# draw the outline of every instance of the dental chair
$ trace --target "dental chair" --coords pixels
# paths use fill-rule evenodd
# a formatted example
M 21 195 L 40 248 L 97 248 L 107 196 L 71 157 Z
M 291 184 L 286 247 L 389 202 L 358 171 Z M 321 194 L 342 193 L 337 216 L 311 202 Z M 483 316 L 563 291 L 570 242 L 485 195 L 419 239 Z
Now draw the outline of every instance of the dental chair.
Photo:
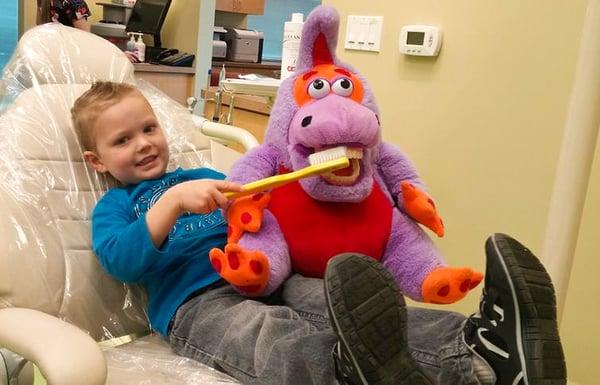
M 82 158 L 82 151 L 70 121 L 70 109 L 75 99 L 97 80 L 109 80 L 136 84 L 152 105 L 167 136 L 171 153 L 169 168 L 211 166 L 226 172 L 228 166 L 211 163 L 224 148 L 209 140 L 208 135 L 220 137 L 220 141 L 238 141 L 246 150 L 258 144 L 248 132 L 237 128 L 213 123 L 194 115 L 148 84 L 135 81 L 133 67 L 124 54 L 110 43 L 94 35 L 58 24 L 47 24 L 28 31 L 21 39 L 2 76 L 0 123 L 0 278 L 0 347 L 16 353 L 0 352 L 0 383 L 15 384 L 31 383 L 31 366 L 17 356 L 34 362 L 50 385 L 117 385 L 166 384 L 189 385 L 236 384 L 235 380 L 195 361 L 175 355 L 161 337 L 151 333 L 145 311 L 145 293 L 140 287 L 124 285 L 104 273 L 91 249 L 90 216 L 94 205 L 109 186 L 109 182 L 86 166 Z M 7 357 L 12 357 L 13 363 L 2 369 Z

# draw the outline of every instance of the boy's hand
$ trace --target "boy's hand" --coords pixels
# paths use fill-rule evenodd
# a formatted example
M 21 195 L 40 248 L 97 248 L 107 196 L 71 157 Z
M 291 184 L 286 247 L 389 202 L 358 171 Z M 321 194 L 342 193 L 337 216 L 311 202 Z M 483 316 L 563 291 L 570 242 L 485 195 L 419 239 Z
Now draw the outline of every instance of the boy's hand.
M 220 180 L 202 179 L 204 180 L 194 180 L 181 183 L 169 188 L 146 213 L 146 223 L 153 243 L 155 247 L 160 248 L 179 216 L 187 212 L 199 214 L 207 214 L 219 208 L 226 208 L 228 204 L 228 199 L 223 193 L 229 191 L 236 192 L 240 192 L 244 189 L 236 183 Z
M 242 186 L 236 183 L 228 181 L 204 179 L 184 182 L 176 185 L 169 189 L 168 193 L 174 197 L 181 213 L 190 212 L 198 214 L 207 214 L 219 208 L 226 208 L 229 202 L 228 198 L 222 193 L 227 192 L 239 192 L 243 191 Z

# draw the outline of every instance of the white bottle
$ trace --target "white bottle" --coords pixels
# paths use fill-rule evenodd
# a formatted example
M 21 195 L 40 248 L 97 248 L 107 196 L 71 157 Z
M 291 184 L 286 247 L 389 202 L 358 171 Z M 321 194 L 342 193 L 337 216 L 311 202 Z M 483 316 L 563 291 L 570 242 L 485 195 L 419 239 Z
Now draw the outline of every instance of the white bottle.
M 143 35 L 144 34 L 140 33 L 136 35 L 138 36 L 137 40 L 135 44 L 135 53 L 140 63 L 143 63 L 145 60 L 145 54 L 146 46 L 143 41 Z
M 136 47 L 135 46 L 136 42 L 135 41 L 134 34 L 132 33 L 128 33 L 128 34 L 130 37 L 129 41 L 126 44 L 126 50 L 130 52 L 135 52 Z
M 301 35 L 303 24 L 303 13 L 293 13 L 291 20 L 284 23 L 283 45 L 282 54 L 281 73 L 280 78 L 284 79 L 290 76 L 295 71 L 299 52 Z

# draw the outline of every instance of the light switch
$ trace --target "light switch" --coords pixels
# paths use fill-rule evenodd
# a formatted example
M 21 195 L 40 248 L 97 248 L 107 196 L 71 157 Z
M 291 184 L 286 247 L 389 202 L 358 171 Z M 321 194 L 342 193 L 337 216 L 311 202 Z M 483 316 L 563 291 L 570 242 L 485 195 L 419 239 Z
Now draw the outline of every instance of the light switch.
M 358 45 L 358 36 L 360 20 L 358 16 L 348 16 L 347 23 L 345 43 L 345 49 L 360 49 Z
M 347 23 L 345 43 L 345 48 L 348 49 L 374 51 L 378 52 L 380 51 L 383 16 L 360 16 L 353 15 L 348 16 Z
M 368 33 L 367 37 L 366 46 L 367 50 L 379 52 L 380 50 L 381 38 L 383 19 L 383 17 L 371 17 L 369 21 Z

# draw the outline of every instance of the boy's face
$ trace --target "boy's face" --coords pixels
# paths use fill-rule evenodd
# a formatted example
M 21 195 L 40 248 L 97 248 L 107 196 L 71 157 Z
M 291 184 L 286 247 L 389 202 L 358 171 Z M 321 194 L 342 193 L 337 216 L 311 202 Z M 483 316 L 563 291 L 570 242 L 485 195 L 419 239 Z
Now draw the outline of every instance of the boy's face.
M 97 171 L 103 173 L 107 172 L 123 184 L 135 184 L 145 180 L 159 178 L 165 173 L 169 156 L 167 143 L 160 126 L 152 109 L 142 95 L 136 93 L 132 93 L 104 111 L 98 117 L 94 125 L 93 133 L 97 151 L 84 151 L 85 160 Z

